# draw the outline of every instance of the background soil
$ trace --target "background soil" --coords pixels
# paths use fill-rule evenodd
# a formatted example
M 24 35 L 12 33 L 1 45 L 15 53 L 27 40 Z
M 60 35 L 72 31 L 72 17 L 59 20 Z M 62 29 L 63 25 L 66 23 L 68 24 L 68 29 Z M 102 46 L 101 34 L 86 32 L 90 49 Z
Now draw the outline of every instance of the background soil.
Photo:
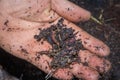
M 94 21 L 91 20 L 84 22 L 77 23 L 78 27 L 79 26 L 92 35 L 106 43 L 110 48 L 111 50 L 111 54 L 107 57 L 106 58 L 110 60 L 112 64 L 112 69 L 107 73 L 101 76 L 100 80 L 120 80 L 120 0 L 69 0 L 80 6 L 90 11 L 91 11 L 92 15 L 98 19 L 100 14 L 104 15 L 103 16 L 101 20 L 101 21 L 105 23 L 102 26 L 98 24 Z M 17 77 L 21 80 L 45 80 L 44 78 L 46 74 L 31 64 L 23 60 L 17 58 L 11 55 L 4 51 L 5 50 L 0 49 L 0 63 L 6 71 L 13 75 Z M 56 80 L 58 79 L 51 78 L 48 80 Z M 79 80 L 76 78 L 72 79 L 75 80 Z M 100 12 L 103 10 L 103 13 Z

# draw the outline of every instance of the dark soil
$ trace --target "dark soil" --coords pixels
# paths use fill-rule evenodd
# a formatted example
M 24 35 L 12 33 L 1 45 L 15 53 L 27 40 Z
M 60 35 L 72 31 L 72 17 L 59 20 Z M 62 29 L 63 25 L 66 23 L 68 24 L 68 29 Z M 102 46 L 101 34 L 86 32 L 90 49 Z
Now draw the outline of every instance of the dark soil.
M 84 22 L 77 23 L 78 27 L 79 26 L 92 35 L 106 43 L 109 47 L 110 47 L 111 51 L 110 55 L 107 57 L 105 58 L 109 59 L 112 64 L 112 69 L 107 73 L 101 76 L 100 80 L 120 80 L 120 46 L 120 12 L 120 0 L 69 0 L 80 6 L 91 11 L 92 15 L 98 19 L 100 14 L 103 14 L 103 16 L 101 20 L 99 20 L 103 22 L 103 25 L 100 25 L 95 22 L 96 21 L 91 20 Z M 0 49 L 0 63 L 6 71 L 7 71 L 11 74 L 21 79 L 22 80 L 46 80 L 43 78 L 47 75 L 45 73 L 41 71 L 37 68 L 31 64 L 26 62 L 26 61 L 19 59 L 5 52 L 4 50 Z M 48 80 L 56 80 L 58 79 L 51 78 Z M 72 79 L 75 80 L 79 80 L 76 78 Z M 100 11 L 104 10 L 103 13 Z
M 71 28 L 67 28 L 66 25 L 63 24 L 64 19 L 62 17 L 58 22 L 57 24 L 52 25 L 48 28 L 46 29 L 40 30 L 40 33 L 39 34 L 34 36 L 34 37 L 38 42 L 42 40 L 45 40 L 52 45 L 52 49 L 48 51 L 41 51 L 36 54 L 40 54 L 43 55 L 43 54 L 47 55 L 52 58 L 53 58 L 52 63 L 51 61 L 50 67 L 55 69 L 69 67 L 69 63 L 70 64 L 73 62 L 80 62 L 80 60 L 78 56 L 78 54 L 81 48 L 82 50 L 83 48 L 83 44 L 82 46 L 81 40 L 77 40 L 75 39 L 77 32 L 75 33 L 73 29 Z

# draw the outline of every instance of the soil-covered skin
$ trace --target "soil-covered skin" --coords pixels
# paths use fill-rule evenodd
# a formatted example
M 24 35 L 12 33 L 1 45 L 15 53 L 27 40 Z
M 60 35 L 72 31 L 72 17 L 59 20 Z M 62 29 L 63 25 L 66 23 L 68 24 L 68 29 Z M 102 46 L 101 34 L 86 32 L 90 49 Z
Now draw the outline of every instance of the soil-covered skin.
M 103 15 L 102 19 L 100 20 L 105 24 L 101 25 L 100 25 L 95 22 L 91 20 L 84 22 L 77 23 L 78 27 L 79 26 L 92 35 L 97 38 L 101 40 L 107 44 L 110 47 L 111 51 L 110 55 L 107 57 L 106 58 L 112 63 L 112 67 L 110 71 L 107 73 L 101 76 L 100 80 L 120 80 L 120 46 L 120 12 L 120 0 L 86 0 L 69 0 L 71 1 L 82 7 L 91 11 L 92 15 L 98 19 L 100 14 L 104 14 Z M 27 62 L 19 59 L 7 53 L 1 49 L 0 50 L 0 63 L 6 71 L 7 71 L 11 74 L 21 79 L 22 80 L 45 80 L 45 78 L 46 74 L 34 66 Z M 52 78 L 48 79 L 51 80 L 56 80 L 58 79 Z M 79 80 L 76 78 L 72 79 L 75 80 Z M 103 9 L 103 13 L 102 12 Z
M 62 17 L 57 23 L 57 24 L 52 25 L 48 28 L 46 29 L 40 30 L 40 33 L 39 34 L 34 36 L 34 37 L 38 42 L 42 39 L 45 40 L 52 45 L 52 49 L 48 51 L 42 51 L 37 54 L 39 54 L 43 55 L 43 54 L 47 55 L 52 58 L 53 58 L 53 59 L 50 65 L 51 67 L 57 69 L 55 68 L 60 68 L 69 67 L 69 65 L 73 62 L 80 62 L 78 55 L 78 54 L 81 48 L 82 50 L 83 48 L 83 44 L 82 46 L 81 40 L 77 40 L 75 39 L 77 32 L 75 33 L 73 29 L 71 28 L 67 28 L 66 25 L 63 24 L 64 19 Z

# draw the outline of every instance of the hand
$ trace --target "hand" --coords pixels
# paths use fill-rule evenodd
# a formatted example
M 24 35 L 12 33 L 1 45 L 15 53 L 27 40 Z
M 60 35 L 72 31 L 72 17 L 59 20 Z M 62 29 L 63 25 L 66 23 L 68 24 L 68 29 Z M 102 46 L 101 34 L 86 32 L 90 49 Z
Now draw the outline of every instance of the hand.
M 47 79 L 51 76 L 64 80 L 71 80 L 73 76 L 87 80 L 98 80 L 99 78 L 99 73 L 103 73 L 107 72 L 110 68 L 111 66 L 109 61 L 105 59 L 104 60 L 104 56 L 108 56 L 110 52 L 109 48 L 101 41 L 88 34 L 88 33 L 84 31 L 80 28 L 69 21 L 76 22 L 88 20 L 91 16 L 89 12 L 83 9 L 68 1 L 64 0 L 60 1 L 61 0 L 33 0 L 35 1 L 29 0 L 1 0 L 0 5 L 0 11 L 1 9 L 0 16 L 0 47 L 1 47 L 13 55 L 20 58 L 25 60 L 33 64 L 48 74 Z

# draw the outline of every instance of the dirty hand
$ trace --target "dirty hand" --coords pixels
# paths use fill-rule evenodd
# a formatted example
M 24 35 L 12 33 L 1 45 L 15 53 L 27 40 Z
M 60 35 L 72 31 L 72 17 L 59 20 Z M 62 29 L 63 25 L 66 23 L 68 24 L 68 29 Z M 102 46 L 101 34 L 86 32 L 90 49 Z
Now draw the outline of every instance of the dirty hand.
M 25 60 L 33 64 L 48 74 L 46 77 L 46 79 L 52 76 L 57 78 L 58 79 L 67 80 L 71 80 L 74 76 L 87 80 L 98 80 L 99 78 L 99 73 L 103 73 L 107 72 L 110 68 L 111 66 L 109 61 L 105 59 L 104 60 L 104 56 L 108 56 L 110 52 L 110 51 L 107 45 L 106 45 L 101 41 L 95 38 L 77 26 L 70 22 L 76 22 L 88 20 L 91 16 L 89 12 L 85 10 L 66 0 L 13 0 L 0 0 L 0 47 L 7 51 L 13 55 L 20 58 Z

